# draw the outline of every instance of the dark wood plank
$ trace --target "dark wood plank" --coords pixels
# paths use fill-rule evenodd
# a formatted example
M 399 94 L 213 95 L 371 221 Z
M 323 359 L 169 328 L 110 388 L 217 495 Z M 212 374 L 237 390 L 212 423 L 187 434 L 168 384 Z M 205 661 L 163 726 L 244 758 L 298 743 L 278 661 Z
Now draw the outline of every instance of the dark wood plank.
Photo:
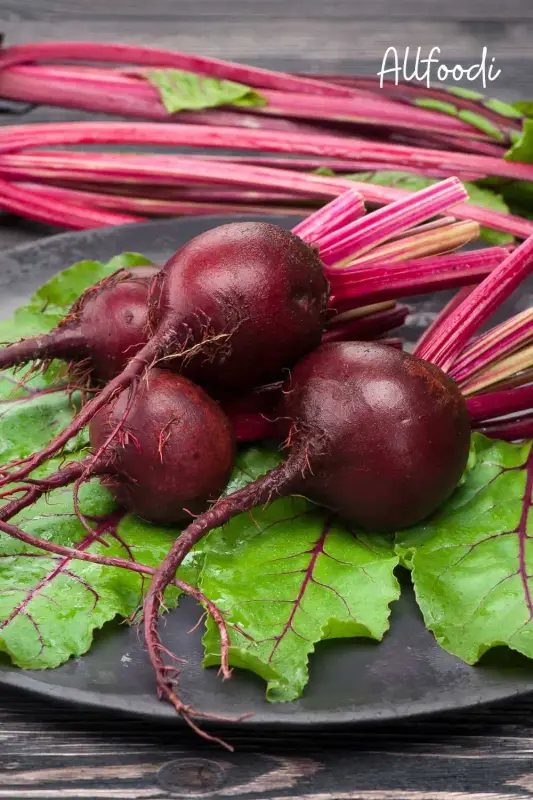
M 482 46 L 486 45 L 499 56 L 513 60 L 530 56 L 532 18 L 522 20 L 481 18 L 461 21 L 450 19 L 434 20 L 423 17 L 407 22 L 387 15 L 372 17 L 307 17 L 304 24 L 298 15 L 279 19 L 268 16 L 206 16 L 182 17 L 178 12 L 174 20 L 151 16 L 146 21 L 128 17 L 111 16 L 107 19 L 92 17 L 85 19 L 66 18 L 58 25 L 58 17 L 47 17 L 34 20 L 19 19 L 2 5 L 0 9 L 0 26 L 6 35 L 6 43 L 44 40 L 93 39 L 99 41 L 118 40 L 125 43 L 138 43 L 204 53 L 237 60 L 248 60 L 272 63 L 281 58 L 289 58 L 308 63 L 328 61 L 368 61 L 381 56 L 390 44 L 398 48 L 439 45 L 447 58 L 462 56 L 473 60 Z
M 101 0 L 85 0 L 79 3 L 68 0 L 51 0 L 45 3 L 40 0 L 4 0 L 1 9 L 15 20 L 41 21 L 45 19 L 58 20 L 64 23 L 66 19 L 101 20 L 142 20 L 159 21 L 197 19 L 209 16 L 227 19 L 249 19 L 268 18 L 272 20 L 296 19 L 306 22 L 311 19 L 388 19 L 417 20 L 426 18 L 430 20 L 488 20 L 533 19 L 533 7 L 525 0 L 510 0 L 505 5 L 497 0 L 470 0 L 464 4 L 458 2 L 432 3 L 427 0 L 372 0 L 328 0 L 327 4 L 319 0 L 271 0 L 267 3 L 261 0 L 157 0 L 148 4 L 134 0 L 122 0 L 112 3 Z
M 314 734 L 298 733 L 281 735 L 264 732 L 262 737 L 226 732 L 238 749 L 231 755 L 192 739 L 190 735 L 170 725 L 152 727 L 149 723 L 62 708 L 14 695 L 0 707 L 0 798 L 135 798 L 167 798 L 175 795 L 246 798 L 324 800 L 495 800 L 502 798 L 529 798 L 533 796 L 532 724 L 525 725 L 519 737 L 507 724 L 494 724 L 494 709 L 382 727 Z M 513 718 L 513 703 L 501 707 L 501 720 Z M 514 705 L 514 714 L 524 719 L 527 707 Z

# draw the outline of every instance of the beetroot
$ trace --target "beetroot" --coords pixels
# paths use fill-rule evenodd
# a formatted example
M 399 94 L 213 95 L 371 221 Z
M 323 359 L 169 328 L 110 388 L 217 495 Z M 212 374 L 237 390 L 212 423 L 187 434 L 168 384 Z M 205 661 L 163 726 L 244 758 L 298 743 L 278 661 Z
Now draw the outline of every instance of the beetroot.
M 90 422 L 96 412 L 118 393 L 132 384 L 135 391 L 142 373 L 153 364 L 185 372 L 221 393 L 252 386 L 278 376 L 283 369 L 319 344 L 326 315 L 329 288 L 317 253 L 295 235 L 277 226 L 262 222 L 244 222 L 224 225 L 201 234 L 176 253 L 155 278 L 149 295 L 149 317 L 151 336 L 147 343 L 127 364 L 121 373 L 107 384 L 99 394 L 87 403 L 70 425 L 42 450 L 7 467 L 19 466 L 18 470 L 0 479 L 0 486 L 23 478 L 62 448 L 67 441 Z
M 179 250 L 167 263 L 157 278 L 149 318 L 155 338 L 160 339 L 160 355 L 170 357 L 168 366 L 173 367 L 172 354 L 192 343 L 205 343 L 187 360 L 186 373 L 200 383 L 225 391 L 254 386 L 270 379 L 277 379 L 282 368 L 289 366 L 320 343 L 328 298 L 328 288 L 321 261 L 313 249 L 292 233 L 276 225 L 262 222 L 229 223 L 202 233 Z M 175 367 L 183 369 L 179 359 Z
M 465 402 L 456 384 L 432 364 L 387 346 L 367 343 L 326 344 L 305 358 L 296 366 L 287 382 L 278 415 L 291 421 L 290 438 L 291 454 L 305 453 L 309 463 L 302 478 L 298 476 L 299 490 L 312 500 L 333 509 L 342 517 L 370 530 L 392 530 L 411 526 L 428 516 L 452 493 L 464 470 L 469 452 L 470 426 Z
M 201 389 L 184 377 L 166 370 L 151 369 L 135 394 L 125 390 L 95 415 L 89 428 L 93 454 L 81 461 L 71 463 L 54 473 L 31 483 L 23 496 L 5 504 L 0 510 L 0 520 L 7 520 L 31 504 L 44 493 L 59 487 L 75 483 L 75 498 L 80 484 L 95 475 L 109 488 L 120 504 L 151 522 L 162 524 L 177 524 L 204 510 L 209 502 L 216 499 L 227 484 L 233 466 L 235 451 L 234 438 L 230 423 L 221 408 Z
M 69 314 L 58 327 L 49 333 L 25 339 L 9 345 L 0 352 L 0 370 L 34 361 L 48 362 L 53 359 L 60 359 L 71 363 L 75 383 L 76 376 L 89 372 L 91 382 L 96 384 L 110 380 L 122 370 L 129 359 L 145 344 L 147 336 L 147 306 L 149 286 L 158 269 L 154 267 L 141 267 L 130 270 L 121 270 L 85 291 L 72 307 Z
M 100 410 L 91 421 L 90 436 L 93 451 L 98 452 L 103 448 L 106 473 L 110 464 L 112 473 L 104 475 L 102 481 L 112 492 L 118 502 L 147 520 L 163 524 L 178 523 L 204 510 L 209 500 L 216 500 L 227 483 L 234 462 L 234 441 L 230 424 L 220 407 L 201 389 L 184 377 L 166 370 L 153 369 L 142 382 L 128 411 L 129 391 L 123 391 L 114 402 Z M 112 434 L 118 428 L 118 435 Z

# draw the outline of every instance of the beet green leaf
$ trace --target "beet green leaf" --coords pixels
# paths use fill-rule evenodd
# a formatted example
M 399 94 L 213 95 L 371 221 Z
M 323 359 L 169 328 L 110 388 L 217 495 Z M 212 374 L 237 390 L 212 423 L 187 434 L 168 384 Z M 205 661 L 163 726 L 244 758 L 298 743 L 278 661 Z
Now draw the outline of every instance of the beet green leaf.
M 145 76 L 154 87 L 158 89 L 163 104 L 169 113 L 174 113 L 186 110 L 199 110 L 221 106 L 233 105 L 243 107 L 258 107 L 266 105 L 266 98 L 249 86 L 228 80 L 223 80 L 177 69 L 153 69 L 146 72 Z
M 72 656 L 82 655 L 90 648 L 95 631 L 114 618 L 126 619 L 132 617 L 139 608 L 147 580 L 142 576 L 130 571 L 56 556 L 32 547 L 0 533 L 0 650 L 8 654 L 15 665 L 30 669 L 41 669 L 59 666 Z M 17 516 L 15 521 L 25 532 L 55 543 L 109 556 L 133 560 L 155 568 L 171 546 L 175 533 L 135 525 L 135 519 L 115 507 L 108 493 L 95 480 L 80 489 L 81 508 L 95 526 L 92 535 L 84 529 L 74 512 L 71 487 L 57 490 Z M 165 596 L 166 607 L 173 607 L 179 593 L 172 587 Z M 47 464 L 47 472 L 60 464 L 57 460 Z
M 533 544 L 531 526 L 531 511 L 533 480 L 533 443 L 513 444 L 490 440 L 475 433 L 469 466 L 462 483 L 450 499 L 426 522 L 398 535 L 396 549 L 404 564 L 411 570 L 416 596 L 426 624 L 443 648 L 471 664 L 476 663 L 487 650 L 498 645 L 505 645 L 533 658 Z
M 394 573 L 397 560 L 390 541 L 376 535 L 365 535 L 322 513 L 304 499 L 294 497 L 277 500 L 265 509 L 256 509 L 250 514 L 242 514 L 224 527 L 210 534 L 203 547 L 204 563 L 199 586 L 225 613 L 231 636 L 230 663 L 257 673 L 267 682 L 267 698 L 272 701 L 288 701 L 299 697 L 308 681 L 308 660 L 317 643 L 328 638 L 365 637 L 381 640 L 389 625 L 389 604 L 399 596 L 399 588 Z M 204 641 L 206 665 L 219 664 L 219 633 L 209 621 Z
M 28 303 L 17 309 L 12 318 L 0 322 L 0 341 L 4 344 L 50 331 L 67 315 L 72 305 L 87 288 L 112 274 L 120 268 L 148 265 L 153 263 L 144 256 L 133 253 L 125 253 L 115 257 L 106 263 L 95 261 L 85 261 L 79 262 L 52 277 L 33 294 Z M 44 375 L 41 371 L 32 371 L 31 366 L 13 370 L 5 370 L 0 373 L 0 401 L 24 398 L 33 390 L 64 384 L 66 379 L 66 372 L 63 364 L 53 362 Z

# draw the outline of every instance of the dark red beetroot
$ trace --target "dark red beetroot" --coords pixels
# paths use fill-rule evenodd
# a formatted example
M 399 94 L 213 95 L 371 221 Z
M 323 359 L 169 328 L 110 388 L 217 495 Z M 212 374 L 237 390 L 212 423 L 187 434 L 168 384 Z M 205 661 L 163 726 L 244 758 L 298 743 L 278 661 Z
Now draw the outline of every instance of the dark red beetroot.
M 158 691 L 182 710 L 167 680 L 157 627 L 161 598 L 185 556 L 202 536 L 244 511 L 282 495 L 300 493 L 330 508 L 347 520 L 372 530 L 393 530 L 414 524 L 429 515 L 455 488 L 466 465 L 469 451 L 470 427 L 465 401 L 455 384 L 435 366 L 416 357 L 390 347 L 373 343 L 342 342 L 323 345 L 300 361 L 292 371 L 277 413 L 289 430 L 287 459 L 262 478 L 223 498 L 197 519 L 181 534 L 156 572 L 146 596 L 144 607 L 145 641 L 151 662 L 155 669 Z
M 148 293 L 151 281 L 158 271 L 156 267 L 141 267 L 130 270 L 125 270 L 107 278 L 84 292 L 72 308 L 69 314 L 56 329 L 47 334 L 22 340 L 12 344 L 0 351 L 0 370 L 38 360 L 46 363 L 54 358 L 71 362 L 74 382 L 77 374 L 89 371 L 91 382 L 96 384 L 110 380 L 122 370 L 130 358 L 134 356 L 147 341 L 147 311 Z
M 128 363 L 121 374 L 108 383 L 98 395 L 88 402 L 69 426 L 42 450 L 7 467 L 19 466 L 18 470 L 1 479 L 0 486 L 24 477 L 57 452 L 116 394 L 132 384 L 136 386 L 142 373 L 153 364 L 181 369 L 223 392 L 256 385 L 278 375 L 299 357 L 319 344 L 327 309 L 328 287 L 319 258 L 315 251 L 292 233 L 269 223 L 249 222 L 224 225 L 200 235 L 171 258 L 160 272 L 150 294 L 149 313 L 152 335 L 149 341 Z
M 93 450 L 97 452 L 104 446 L 106 459 L 112 466 L 112 473 L 102 481 L 112 492 L 119 503 L 149 521 L 167 524 L 180 522 L 204 511 L 209 500 L 216 500 L 228 482 L 234 459 L 234 438 L 230 424 L 220 407 L 201 389 L 184 377 L 166 370 L 152 369 L 142 381 L 128 413 L 129 391 L 123 391 L 115 402 L 99 411 L 90 423 L 90 437 Z M 112 436 L 118 426 L 118 436 Z
M 222 409 L 201 389 L 184 377 L 166 370 L 151 369 L 133 397 L 127 389 L 94 417 L 90 426 L 91 443 L 94 453 L 80 462 L 74 462 L 30 486 L 24 495 L 0 508 L 0 520 L 8 520 L 47 491 L 57 487 L 86 480 L 96 474 L 112 492 L 119 503 L 147 520 L 161 524 L 178 524 L 205 510 L 209 502 L 215 500 L 227 484 L 233 466 L 235 450 L 233 431 Z
M 207 342 L 185 365 L 176 360 L 175 366 L 200 383 L 224 391 L 240 389 L 278 378 L 282 368 L 289 366 L 320 343 L 325 318 L 328 290 L 321 261 L 314 250 L 291 232 L 270 223 L 244 222 L 224 225 L 204 232 L 180 249 L 167 263 L 157 279 L 149 319 L 156 337 L 168 326 L 177 331 L 186 329 L 189 338 L 176 339 L 175 334 L 165 345 L 162 355 L 170 355 L 191 343 Z
M 342 517 L 370 530 L 393 530 L 414 525 L 432 513 L 454 490 L 464 470 L 469 453 L 470 427 L 465 401 L 455 383 L 433 364 L 389 347 L 367 343 L 337 343 L 323 346 L 300 361 L 293 370 L 277 415 L 291 420 L 291 453 L 301 448 L 309 453 L 310 465 L 299 488 L 307 497 L 336 511 Z

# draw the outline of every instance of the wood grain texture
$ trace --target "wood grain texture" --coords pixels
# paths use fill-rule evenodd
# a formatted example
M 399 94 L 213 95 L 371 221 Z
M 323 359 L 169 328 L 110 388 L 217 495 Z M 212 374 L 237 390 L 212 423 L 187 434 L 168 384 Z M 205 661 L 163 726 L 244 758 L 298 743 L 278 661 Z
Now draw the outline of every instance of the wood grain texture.
M 429 0 L 328 0 L 327 7 L 322 3 L 305 0 L 271 0 L 267 3 L 261 0 L 154 0 L 149 4 L 134 0 L 118 0 L 112 3 L 105 0 L 30 0 L 4 0 L 2 7 L 3 13 L 15 19 L 34 21 L 57 19 L 63 23 L 67 20 L 137 20 L 164 21 L 190 18 L 197 19 L 213 16 L 225 19 L 243 18 L 249 20 L 268 18 L 275 20 L 288 19 L 366 19 L 379 20 L 385 16 L 389 19 L 409 19 L 426 18 L 434 22 L 445 19 L 464 20 L 486 20 L 533 19 L 533 7 L 525 0 L 510 0 L 505 5 L 497 0 L 469 0 L 465 3 L 451 2 L 445 3 Z
M 279 734 L 252 737 L 229 731 L 224 732 L 238 749 L 232 756 L 194 740 L 172 725 L 148 727 L 146 722 L 109 717 L 41 703 L 16 693 L 0 705 L 0 798 L 169 798 L 175 796 L 226 798 L 245 798 L 325 800 L 495 800 L 533 797 L 533 728 L 531 724 L 531 706 L 514 703 L 468 713 L 382 727 L 368 727 L 356 731 Z
M 282 800 L 298 797 L 306 800 L 501 800 L 533 798 L 533 698 L 498 704 L 488 708 L 401 723 L 347 729 L 289 732 L 233 729 L 220 732 L 238 749 L 232 756 L 204 744 L 177 725 L 165 725 L 55 705 L 6 689 L 0 691 L 0 798 L 123 800 L 195 797 Z M 113 40 L 189 50 L 276 68 L 376 72 L 386 46 L 442 46 L 445 57 L 472 61 L 484 44 L 497 58 L 503 74 L 495 89 L 501 97 L 531 97 L 533 5 L 530 0 L 447 0 L 218 0 L 0 0 L 0 27 L 9 43 L 51 38 Z M 4 215 L 0 217 L 0 248 L 36 241 L 53 230 Z M 34 121 L 80 118 L 79 114 L 53 109 L 36 109 L 27 118 Z M 15 121 L 5 116 L 0 125 Z

